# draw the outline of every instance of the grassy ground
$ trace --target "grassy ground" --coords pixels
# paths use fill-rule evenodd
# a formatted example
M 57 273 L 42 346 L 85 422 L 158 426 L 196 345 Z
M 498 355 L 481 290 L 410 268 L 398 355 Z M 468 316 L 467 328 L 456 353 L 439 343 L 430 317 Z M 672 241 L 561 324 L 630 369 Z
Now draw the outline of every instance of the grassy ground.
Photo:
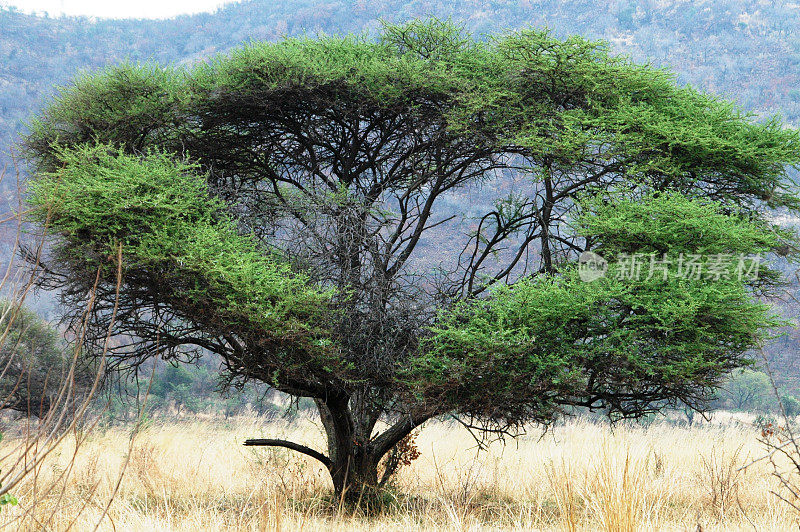
M 770 492 L 779 487 L 767 460 L 737 472 L 739 467 L 764 454 L 757 429 L 742 423 L 713 424 L 690 428 L 658 424 L 615 428 L 578 420 L 544 435 L 537 433 L 478 454 L 469 434 L 453 425 L 428 424 L 416 440 L 422 456 L 400 472 L 394 489 L 395 501 L 380 515 L 370 517 L 339 506 L 329 498 L 329 480 L 318 464 L 289 451 L 246 448 L 240 444 L 247 437 L 284 435 L 310 441 L 322 449 L 320 428 L 308 420 L 292 423 L 243 418 L 227 422 L 213 421 L 151 424 L 131 440 L 130 426 L 74 435 L 32 476 L 14 490 L 21 504 L 0 509 L 0 522 L 15 530 L 92 530 L 107 507 L 100 529 L 122 531 L 159 530 L 479 530 L 797 530 L 799 516 Z M 7 449 L 15 441 L 12 435 L 1 444 Z M 75 439 L 85 438 L 75 453 Z

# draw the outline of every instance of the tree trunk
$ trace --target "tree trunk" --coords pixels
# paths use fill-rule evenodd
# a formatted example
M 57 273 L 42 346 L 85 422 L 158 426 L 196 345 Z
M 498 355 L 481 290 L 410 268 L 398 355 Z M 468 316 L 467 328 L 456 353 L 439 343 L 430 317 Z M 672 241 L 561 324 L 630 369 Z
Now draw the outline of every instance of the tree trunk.
M 328 445 L 329 468 L 336 497 L 351 501 L 356 501 L 365 495 L 369 495 L 378 489 L 378 464 L 383 454 L 378 455 L 378 450 L 374 448 L 370 439 L 372 430 L 380 414 L 365 407 L 366 403 L 360 397 L 331 398 L 326 401 L 316 401 L 320 416 L 327 435 Z
M 363 453 L 357 452 L 350 456 L 344 457 L 342 462 L 333 465 L 330 471 L 336 498 L 350 502 L 356 502 L 363 499 L 369 499 L 379 490 L 377 466 L 380 458 L 371 453 Z
M 354 394 L 315 400 L 327 438 L 328 455 L 298 443 L 277 439 L 248 439 L 244 445 L 272 446 L 288 448 L 310 456 L 323 463 L 330 473 L 336 498 L 350 503 L 373 500 L 375 495 L 394 471 L 384 472 L 383 478 L 379 478 L 378 466 L 382 458 L 388 453 L 404 438 L 431 416 L 427 414 L 404 416 L 382 433 L 373 437 L 372 433 L 381 413 L 362 395 Z
M 378 436 L 372 434 L 376 424 L 382 413 L 370 399 L 368 389 L 345 398 L 316 401 L 328 440 L 328 455 L 330 462 L 328 466 L 333 483 L 335 495 L 349 501 L 358 501 L 375 494 L 395 471 L 391 470 L 383 472 L 383 478 L 379 477 L 378 466 L 384 456 L 417 427 L 430 418 L 431 414 L 405 415 Z

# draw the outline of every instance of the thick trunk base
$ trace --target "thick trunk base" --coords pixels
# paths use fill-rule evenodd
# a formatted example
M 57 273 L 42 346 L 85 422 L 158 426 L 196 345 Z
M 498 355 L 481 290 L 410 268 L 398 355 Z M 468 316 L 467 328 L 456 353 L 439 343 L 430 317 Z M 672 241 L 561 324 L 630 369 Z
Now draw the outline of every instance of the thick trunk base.
M 377 460 L 370 456 L 351 456 L 346 462 L 335 465 L 331 471 L 331 475 L 337 500 L 352 504 L 366 503 L 372 507 L 382 491 L 379 485 L 378 479 Z

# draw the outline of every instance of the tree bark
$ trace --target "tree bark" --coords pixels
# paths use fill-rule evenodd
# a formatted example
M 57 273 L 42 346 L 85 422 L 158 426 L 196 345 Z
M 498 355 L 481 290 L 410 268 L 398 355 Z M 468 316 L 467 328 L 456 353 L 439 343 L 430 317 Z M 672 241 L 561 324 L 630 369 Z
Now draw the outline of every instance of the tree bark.
M 350 503 L 370 498 L 381 488 L 383 479 L 379 479 L 378 468 L 381 459 L 395 447 L 399 442 L 430 417 L 429 415 L 405 416 L 379 435 L 372 437 L 371 433 L 380 414 L 362 398 L 351 400 L 350 396 L 343 395 L 315 400 L 327 438 L 328 455 L 300 444 L 281 439 L 249 439 L 244 444 L 250 446 L 268 446 L 288 448 L 314 458 L 323 464 L 330 473 L 336 498 Z
M 329 469 L 336 497 L 351 501 L 357 500 L 365 494 L 378 489 L 378 478 L 377 467 L 381 457 L 374 452 L 370 440 L 372 423 L 368 430 L 365 426 L 371 424 L 363 402 L 356 400 L 351 402 L 351 397 L 333 397 L 324 401 L 318 400 L 316 402 L 328 441 L 328 456 L 330 460 Z

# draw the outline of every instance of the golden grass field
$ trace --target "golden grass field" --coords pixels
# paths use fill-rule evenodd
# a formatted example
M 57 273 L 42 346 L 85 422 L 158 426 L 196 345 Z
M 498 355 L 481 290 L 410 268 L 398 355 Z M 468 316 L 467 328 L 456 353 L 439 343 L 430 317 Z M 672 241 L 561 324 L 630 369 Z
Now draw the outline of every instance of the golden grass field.
M 0 509 L 0 522 L 12 530 L 93 530 L 106 506 L 109 511 L 98 529 L 121 531 L 162 530 L 196 531 L 217 530 L 697 530 L 797 530 L 799 520 L 793 509 L 770 492 L 779 488 L 768 461 L 759 462 L 739 472 L 738 467 L 766 453 L 758 441 L 759 431 L 744 423 L 707 424 L 690 428 L 659 424 L 615 427 L 576 420 L 543 435 L 538 432 L 479 453 L 467 431 L 445 423 L 427 424 L 417 439 L 421 457 L 400 472 L 394 489 L 397 500 L 379 515 L 370 517 L 330 501 L 328 476 L 316 462 L 285 450 L 246 448 L 240 444 L 247 437 L 284 435 L 312 441 L 321 449 L 321 430 L 311 421 L 266 421 L 253 416 L 227 421 L 170 422 L 148 426 L 135 436 L 124 476 L 118 481 L 131 444 L 131 429 L 121 427 L 70 436 L 35 473 L 14 489 L 20 505 Z M 0 446 L 8 449 L 16 438 L 9 435 Z M 85 438 L 75 454 L 75 438 Z

